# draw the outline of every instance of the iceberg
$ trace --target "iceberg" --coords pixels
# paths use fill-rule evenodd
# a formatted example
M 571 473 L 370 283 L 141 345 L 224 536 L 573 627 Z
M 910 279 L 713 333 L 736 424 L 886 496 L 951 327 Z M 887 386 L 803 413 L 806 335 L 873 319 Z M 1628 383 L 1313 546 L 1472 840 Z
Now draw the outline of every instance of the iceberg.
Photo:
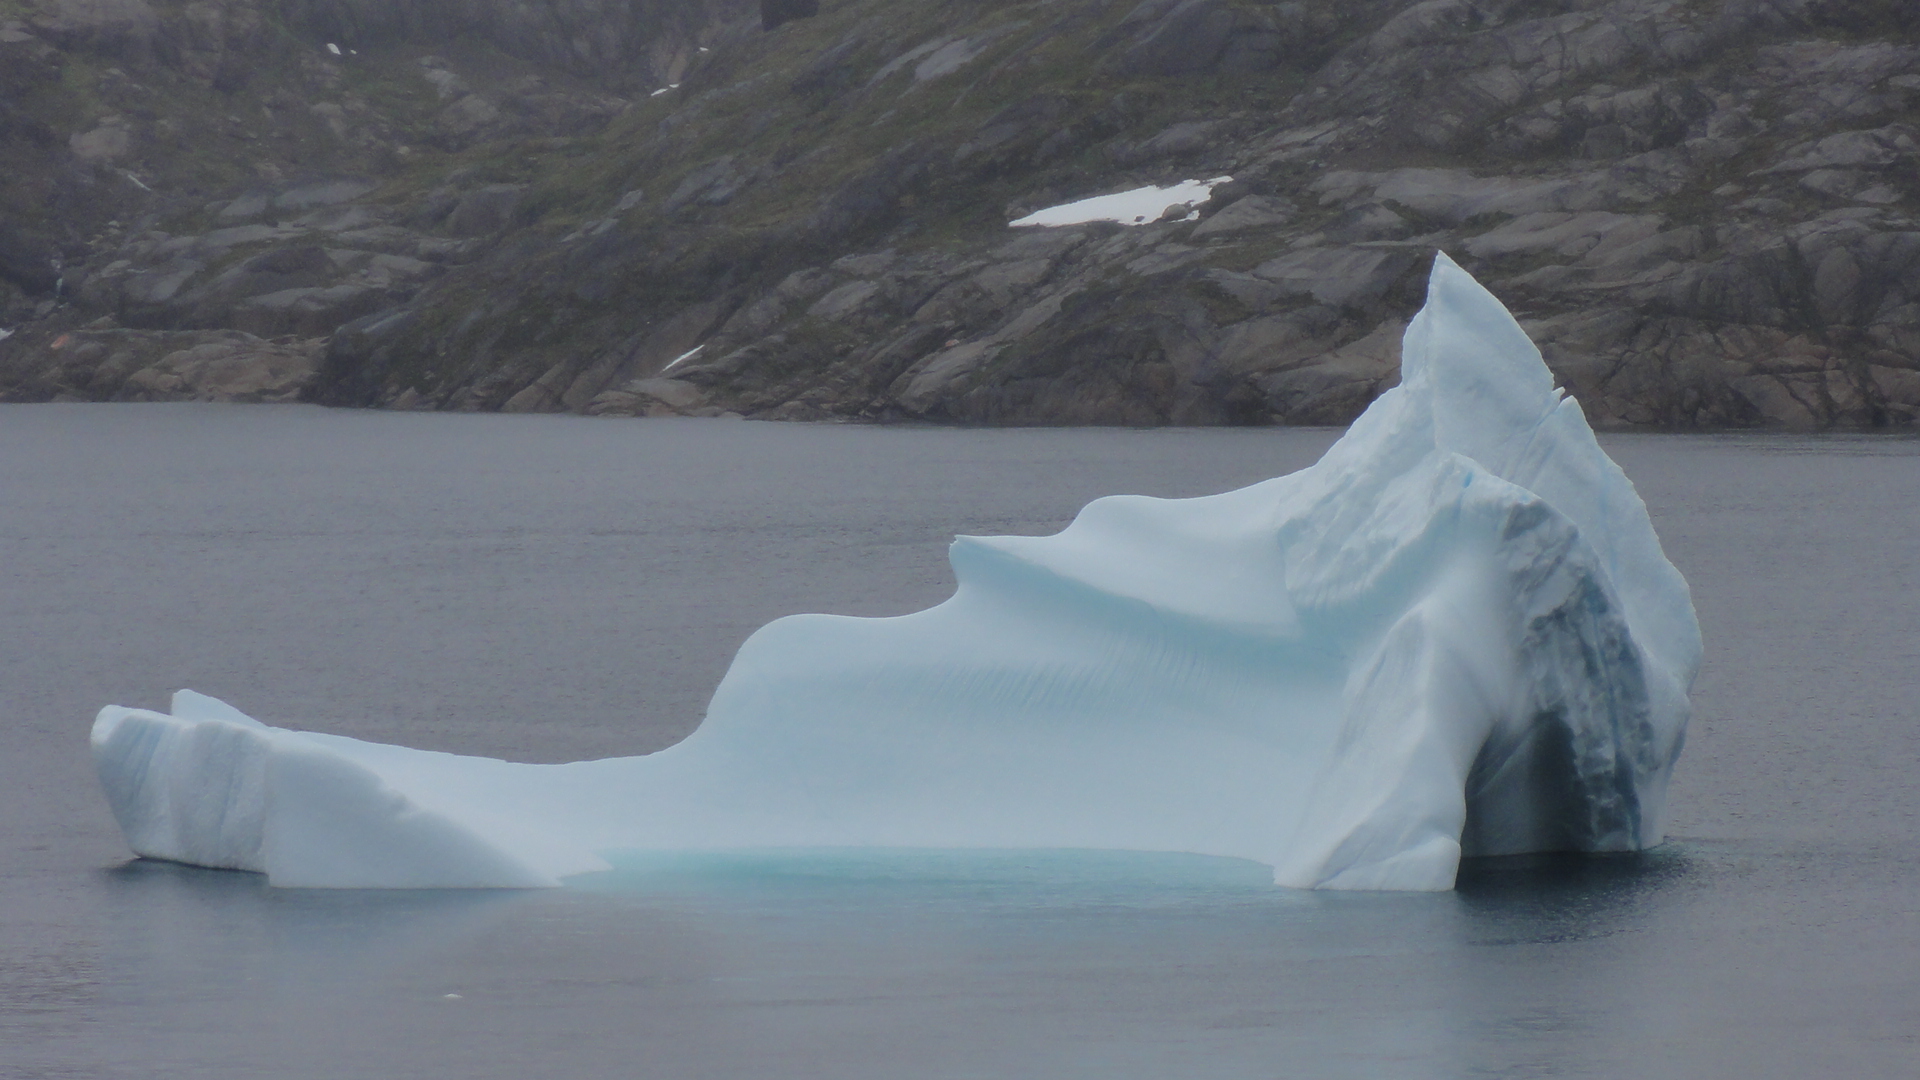
M 806 847 L 1125 849 L 1239 857 L 1272 866 L 1276 883 L 1310 889 L 1450 889 L 1462 856 L 1640 849 L 1660 843 L 1669 776 L 1682 744 L 1702 645 L 1686 582 L 1664 556 L 1642 501 L 1502 304 L 1440 253 L 1425 306 L 1405 331 L 1401 384 L 1382 395 L 1313 467 L 1232 492 L 1194 499 L 1100 498 L 1055 536 L 958 537 L 950 550 L 957 591 L 937 607 L 891 619 L 798 614 L 764 626 L 743 645 L 692 736 L 654 755 L 556 765 L 514 764 L 269 727 L 214 699 L 183 690 L 168 714 L 113 706 L 99 713 L 91 744 L 107 797 L 132 849 L 145 856 L 266 873 L 273 885 L 321 887 L 537 887 L 607 866 L 608 853 Z

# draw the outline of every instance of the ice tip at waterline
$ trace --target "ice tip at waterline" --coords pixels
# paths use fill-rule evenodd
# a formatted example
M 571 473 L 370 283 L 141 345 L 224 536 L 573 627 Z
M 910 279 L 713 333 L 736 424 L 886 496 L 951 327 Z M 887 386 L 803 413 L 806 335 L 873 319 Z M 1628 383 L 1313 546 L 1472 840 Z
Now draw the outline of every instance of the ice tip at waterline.
M 712 697 L 705 722 L 683 743 L 647 756 L 542 766 L 436 753 L 268 726 L 213 698 L 183 690 L 166 713 L 111 706 L 100 712 L 91 743 L 102 786 L 131 847 L 143 856 L 264 873 L 276 887 L 547 887 L 607 866 L 606 852 L 848 847 L 1137 850 L 1237 857 L 1267 864 L 1279 885 L 1337 889 L 1447 890 L 1465 855 L 1638 850 L 1661 842 L 1668 781 L 1683 739 L 1701 642 L 1686 583 L 1664 556 L 1643 503 L 1502 304 L 1442 253 L 1434 259 L 1427 302 L 1404 334 L 1401 384 L 1381 395 L 1314 466 L 1237 490 L 1196 499 L 1101 498 L 1053 537 L 958 537 L 949 552 L 958 585 L 948 601 L 899 619 L 798 615 L 768 623 L 742 646 Z

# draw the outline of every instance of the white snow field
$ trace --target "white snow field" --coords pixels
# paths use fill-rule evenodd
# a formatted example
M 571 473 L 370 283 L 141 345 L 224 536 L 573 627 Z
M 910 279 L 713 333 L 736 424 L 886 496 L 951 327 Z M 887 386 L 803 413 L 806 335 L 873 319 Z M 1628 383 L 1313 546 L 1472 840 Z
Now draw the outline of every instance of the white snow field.
M 683 743 L 649 756 L 554 765 L 513 764 L 270 728 L 215 700 L 183 690 L 169 715 L 117 706 L 102 710 L 91 736 L 100 779 L 131 847 L 143 856 L 265 872 L 275 886 L 524 888 L 601 868 L 610 851 L 852 846 L 1147 850 L 1233 856 L 1271 865 L 1280 885 L 1352 889 L 1447 890 L 1463 854 L 1634 850 L 1659 843 L 1669 774 L 1681 746 L 1701 643 L 1686 583 L 1663 555 L 1642 502 L 1503 306 L 1444 255 L 1437 255 L 1426 306 L 1406 331 L 1401 385 L 1383 394 L 1315 466 L 1233 492 L 1177 501 L 1124 495 L 1097 500 L 1055 537 L 959 537 L 950 552 L 959 587 L 944 604 L 896 619 L 801 615 L 774 621 L 748 639 L 712 698 L 704 723 Z
M 1074 225 L 1097 221 L 1113 221 L 1128 225 L 1146 224 L 1157 220 L 1173 206 L 1191 206 L 1208 200 L 1212 187 L 1230 181 L 1231 177 L 1222 176 L 1203 181 L 1187 180 L 1167 187 L 1149 186 L 1085 199 L 1040 210 L 1010 222 L 1011 227 Z

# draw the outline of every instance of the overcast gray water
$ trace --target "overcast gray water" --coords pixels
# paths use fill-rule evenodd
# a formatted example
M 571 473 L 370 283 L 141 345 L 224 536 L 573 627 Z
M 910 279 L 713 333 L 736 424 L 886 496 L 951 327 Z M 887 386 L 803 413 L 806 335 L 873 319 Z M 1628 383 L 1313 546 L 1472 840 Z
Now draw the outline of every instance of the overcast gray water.
M 181 685 L 219 696 L 269 722 L 446 750 L 545 761 L 648 752 L 690 731 L 737 643 L 767 619 L 802 610 L 891 615 L 936 603 L 950 591 L 944 545 L 953 533 L 1052 532 L 1099 494 L 1198 495 L 1306 466 L 1337 434 L 1324 431 L 949 430 L 346 412 L 294 407 L 0 405 L 0 1076 L 297 1080 L 344 1077 L 935 1080 L 962 1078 L 1920 1077 L 1920 441 L 1895 437 L 1637 436 L 1602 440 L 1639 486 L 1670 556 L 1690 581 L 1708 643 L 1690 738 L 1673 786 L 1669 845 L 1638 858 L 1497 861 L 1468 867 L 1457 893 L 1419 896 L 1305 894 L 1270 888 L 1251 864 L 1166 856 L 933 853 L 667 860 L 540 893 L 271 891 L 254 876 L 131 861 L 92 778 L 84 734 L 101 704 L 159 707 Z

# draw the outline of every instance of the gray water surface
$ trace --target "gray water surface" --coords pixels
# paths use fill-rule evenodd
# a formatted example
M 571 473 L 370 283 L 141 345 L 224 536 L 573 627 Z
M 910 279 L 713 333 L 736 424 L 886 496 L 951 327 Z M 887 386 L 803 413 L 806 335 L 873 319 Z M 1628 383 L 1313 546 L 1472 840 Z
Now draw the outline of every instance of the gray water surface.
M 1269 888 L 1249 863 L 1126 853 L 763 853 L 622 864 L 563 891 L 504 893 L 271 891 L 256 877 L 131 860 L 96 789 L 84 749 L 90 717 L 104 703 L 158 707 L 180 685 L 220 696 L 267 721 L 437 749 L 545 761 L 649 752 L 690 731 L 737 643 L 767 619 L 802 610 L 894 615 L 940 601 L 951 588 L 944 547 L 952 533 L 1053 532 L 1098 494 L 1207 494 L 1308 465 L 1338 433 L 1323 431 L 972 431 L 340 412 L 298 407 L 0 405 L 0 1077 L 253 1078 L 996 1078 L 1915 1077 L 1920 1067 L 1920 440 L 1864 437 L 1653 436 L 1604 439 L 1645 496 L 1670 556 L 1692 583 L 1708 646 L 1664 848 L 1634 858 L 1502 860 L 1468 866 L 1457 893 L 1429 896 L 1307 894 Z

